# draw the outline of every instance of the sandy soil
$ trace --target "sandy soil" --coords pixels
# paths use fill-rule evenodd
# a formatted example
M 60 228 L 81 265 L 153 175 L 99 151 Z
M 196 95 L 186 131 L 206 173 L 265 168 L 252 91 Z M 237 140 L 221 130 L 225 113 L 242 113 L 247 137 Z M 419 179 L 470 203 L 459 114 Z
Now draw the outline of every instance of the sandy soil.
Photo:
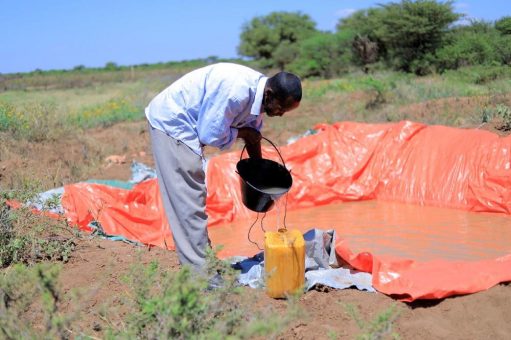
M 319 289 L 305 294 L 300 298 L 299 304 L 307 316 L 293 323 L 281 336 L 286 339 L 318 339 L 331 338 L 335 335 L 341 338 L 352 338 L 360 332 L 355 321 L 346 312 L 345 303 L 357 306 L 363 319 L 370 320 L 395 303 L 401 312 L 392 329 L 404 339 L 508 339 L 511 333 L 511 285 L 501 284 L 483 292 L 437 301 L 426 301 L 409 304 L 398 302 L 383 294 L 363 292 L 352 289 L 342 290 Z M 24 177 L 39 174 L 44 187 L 50 188 L 88 178 L 128 180 L 130 176 L 129 165 L 133 159 L 152 166 L 153 163 L 144 122 L 118 124 L 106 129 L 90 131 L 85 134 L 80 133 L 66 140 L 38 144 L 5 140 L 0 147 L 0 186 L 10 188 Z M 156 259 L 166 266 L 177 269 L 179 265 L 175 253 L 156 248 L 139 248 L 125 243 L 93 239 L 84 239 L 78 242 L 77 249 L 70 261 L 64 265 L 61 280 L 62 287 L 69 297 L 76 288 L 84 292 L 79 306 L 83 331 L 87 334 L 98 336 L 99 311 L 103 303 L 116 304 L 125 287 L 120 279 L 139 258 L 144 263 Z M 285 302 L 268 298 L 263 291 L 246 289 L 257 295 L 259 301 L 284 311 Z M 126 157 L 109 162 L 105 159 L 111 154 Z M 274 142 L 285 143 L 276 136 Z M 209 155 L 214 155 L 214 151 L 208 150 Z M 64 308 L 75 308 L 70 304 Z
M 395 304 L 400 312 L 391 330 L 406 339 L 508 339 L 511 332 L 511 315 L 508 310 L 511 305 L 511 285 L 501 284 L 486 291 L 466 296 L 450 298 L 438 301 L 421 301 L 410 304 L 398 302 L 383 294 L 359 291 L 354 289 L 334 290 L 322 287 L 304 294 L 299 301 L 299 306 L 304 315 L 290 325 L 279 338 L 286 339 L 329 339 L 334 334 L 340 338 L 350 339 L 361 333 L 354 319 L 347 313 L 346 305 L 355 306 L 364 320 L 369 321 Z M 64 267 L 61 276 L 61 285 L 67 297 L 72 301 L 73 291 L 79 290 L 83 293 L 79 304 L 69 302 L 64 310 L 74 311 L 78 309 L 80 317 L 79 326 L 84 333 L 94 336 L 101 336 L 101 328 L 106 322 L 99 315 L 102 306 L 107 305 L 120 309 L 118 314 L 122 316 L 121 299 L 126 290 L 122 278 L 135 262 L 148 263 L 153 260 L 157 260 L 163 265 L 177 270 L 179 266 L 175 252 L 154 248 L 141 248 L 132 246 L 126 243 L 95 239 L 79 241 L 76 253 Z M 246 288 L 246 293 L 255 294 L 260 305 L 269 305 L 278 311 L 285 312 L 287 303 L 282 300 L 274 300 L 266 296 L 265 291 Z

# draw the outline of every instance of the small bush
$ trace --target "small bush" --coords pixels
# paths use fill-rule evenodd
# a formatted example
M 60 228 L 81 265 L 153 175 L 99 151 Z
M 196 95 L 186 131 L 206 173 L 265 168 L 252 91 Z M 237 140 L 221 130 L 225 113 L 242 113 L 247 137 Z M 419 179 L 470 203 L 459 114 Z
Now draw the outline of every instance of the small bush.
M 80 236 L 77 232 L 66 225 L 65 221 L 47 217 L 40 213 L 36 213 L 27 207 L 23 207 L 15 209 L 11 208 L 7 205 L 7 200 L 16 200 L 19 202 L 24 202 L 34 197 L 34 194 L 29 194 L 24 190 L 0 192 L 0 268 L 8 266 L 15 263 L 36 263 L 44 260 L 61 261 L 67 262 L 75 248 L 75 239 Z
M 63 313 L 59 310 L 61 298 L 57 281 L 61 269 L 59 265 L 40 264 L 33 267 L 27 267 L 20 265 L 16 265 L 0 273 L 0 337 L 8 339 L 66 339 L 70 337 L 67 329 L 73 318 Z M 34 318 L 42 321 L 39 327 L 33 325 Z
M 236 275 L 227 263 L 214 259 L 210 255 L 208 273 L 222 273 L 225 283 L 217 289 L 210 290 L 205 276 L 199 276 L 187 266 L 176 272 L 164 269 L 156 262 L 145 265 L 138 261 L 124 278 L 127 287 L 125 296 L 120 297 L 122 313 L 117 313 L 116 306 L 106 301 L 94 324 L 94 330 L 101 333 L 101 337 L 107 339 L 247 339 L 257 337 L 274 337 L 298 316 L 295 301 L 291 300 L 287 313 L 278 314 L 270 309 L 258 306 L 254 295 L 243 293 L 245 291 L 236 285 Z M 62 294 L 58 281 L 62 265 L 44 263 L 32 266 L 14 265 L 0 271 L 0 338 L 15 339 L 19 338 L 66 339 L 72 337 L 89 338 L 81 329 L 79 313 L 82 293 L 74 292 L 71 296 Z M 66 312 L 61 311 L 63 306 L 68 306 Z
M 387 101 L 385 95 L 387 89 L 387 85 L 383 82 L 379 80 L 372 77 L 368 77 L 370 78 L 366 78 L 364 82 L 368 90 L 372 95 L 370 100 L 366 104 L 366 109 L 374 109 L 379 107 Z
M 177 272 L 166 271 L 159 266 L 157 262 L 152 262 L 149 266 L 135 265 L 132 270 L 124 279 L 129 288 L 125 304 L 131 310 L 117 328 L 111 328 L 107 333 L 107 338 L 176 339 L 244 339 L 256 336 L 266 336 L 278 334 L 292 319 L 296 317 L 296 313 L 291 311 L 284 316 L 280 316 L 270 310 L 258 311 L 253 302 L 247 301 L 247 294 L 242 294 L 242 289 L 237 287 L 236 274 L 227 263 L 217 260 L 211 251 L 208 260 L 208 278 L 220 272 L 224 283 L 216 289 L 208 289 L 208 280 L 186 266 Z
M 381 312 L 372 320 L 364 320 L 360 315 L 356 306 L 347 303 L 345 306 L 346 313 L 351 316 L 359 328 L 361 332 L 356 338 L 362 340 L 383 339 L 391 337 L 395 339 L 400 337 L 392 331 L 393 324 L 399 316 L 400 312 L 396 305 L 392 305 L 387 309 Z
M 492 122 L 496 124 L 495 127 L 497 130 L 506 131 L 511 131 L 511 107 L 503 104 L 498 104 L 494 107 L 487 107 L 483 108 L 481 115 L 481 121 L 484 123 Z
M 38 142 L 54 139 L 58 137 L 58 133 L 62 126 L 61 122 L 57 117 L 55 104 L 49 103 L 30 103 L 26 104 L 21 107 L 15 107 L 7 103 L 0 102 L 0 131 L 10 132 L 12 136 L 18 139 L 25 139 L 29 141 Z

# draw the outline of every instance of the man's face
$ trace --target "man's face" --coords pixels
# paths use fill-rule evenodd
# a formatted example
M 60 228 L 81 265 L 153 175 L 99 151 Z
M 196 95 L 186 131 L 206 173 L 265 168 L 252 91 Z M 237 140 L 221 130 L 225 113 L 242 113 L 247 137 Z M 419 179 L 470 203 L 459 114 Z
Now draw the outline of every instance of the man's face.
M 287 112 L 293 110 L 299 106 L 299 102 L 294 101 L 291 97 L 283 103 L 279 101 L 275 98 L 272 95 L 266 96 L 263 105 L 264 110 L 269 117 L 283 116 Z

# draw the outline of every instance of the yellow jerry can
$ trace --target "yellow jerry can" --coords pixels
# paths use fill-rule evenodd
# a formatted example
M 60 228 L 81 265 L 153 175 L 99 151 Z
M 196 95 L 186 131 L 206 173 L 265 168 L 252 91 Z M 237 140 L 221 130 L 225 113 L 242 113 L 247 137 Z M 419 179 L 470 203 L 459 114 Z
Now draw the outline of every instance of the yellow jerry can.
M 297 230 L 278 229 L 278 232 L 265 232 L 265 246 L 264 255 L 266 279 L 267 293 L 271 298 L 284 298 L 287 294 L 295 292 L 303 288 L 305 277 L 305 242 L 302 233 Z

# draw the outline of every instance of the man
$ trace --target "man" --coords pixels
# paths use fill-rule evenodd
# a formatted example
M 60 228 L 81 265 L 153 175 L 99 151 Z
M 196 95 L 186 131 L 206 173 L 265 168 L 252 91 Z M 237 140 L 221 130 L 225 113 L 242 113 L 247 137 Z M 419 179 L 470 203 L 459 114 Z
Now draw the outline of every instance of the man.
M 224 150 L 232 146 L 237 137 L 243 139 L 246 145 L 249 156 L 261 158 L 260 132 L 263 122 L 262 112 L 271 117 L 283 115 L 287 112 L 298 107 L 301 99 L 301 84 L 299 78 L 291 73 L 281 72 L 270 78 L 256 71 L 244 66 L 228 63 L 220 63 L 201 68 L 186 74 L 156 96 L 144 111 L 148 120 L 153 152 L 161 195 L 181 264 L 189 264 L 199 270 L 205 265 L 205 251 L 209 241 L 207 229 L 205 174 L 203 168 L 203 146 L 208 145 Z

